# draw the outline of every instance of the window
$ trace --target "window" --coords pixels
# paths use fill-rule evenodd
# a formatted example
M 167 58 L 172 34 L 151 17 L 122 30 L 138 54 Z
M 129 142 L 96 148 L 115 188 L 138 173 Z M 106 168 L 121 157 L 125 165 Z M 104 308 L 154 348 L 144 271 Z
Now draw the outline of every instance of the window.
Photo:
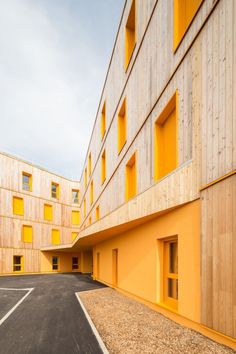
M 97 262 L 96 266 L 97 270 L 96 268 L 96 276 L 98 280 L 100 277 L 100 253 L 97 253 L 96 256 L 97 261 L 96 264 Z
M 176 237 L 163 242 L 164 243 L 164 278 L 163 276 L 164 282 L 164 302 L 168 305 L 175 309 L 177 309 L 178 303 L 178 240 Z
M 19 272 L 23 271 L 23 256 L 13 256 L 13 271 L 15 272 Z
M 104 102 L 104 103 L 101 114 L 101 139 L 103 140 L 106 130 L 106 102 Z
M 163 177 L 169 173 L 177 167 L 177 93 L 175 93 L 155 123 L 154 152 L 154 171 L 155 181 Z
M 99 204 L 96 208 L 96 220 L 97 222 L 100 218 L 100 208 Z
M 120 109 L 118 116 L 118 152 L 119 154 L 126 142 L 126 99 L 124 99 L 123 103 Z
M 32 175 L 24 172 L 22 174 L 22 189 L 28 191 L 32 191 Z
M 91 153 L 89 154 L 88 163 L 88 175 L 90 176 L 91 175 L 92 167 L 92 162 Z
M 73 203 L 74 203 L 78 204 L 79 202 L 79 190 L 73 189 L 72 190 L 72 199 Z
M 59 270 L 59 257 L 55 256 L 53 256 L 52 259 L 52 270 Z
M 175 51 L 183 38 L 195 15 L 201 4 L 203 0 L 174 0 L 174 49 Z
M 78 270 L 79 268 L 79 261 L 78 257 L 72 257 L 72 270 Z
M 91 181 L 90 188 L 90 205 L 94 204 L 93 203 L 94 197 L 94 192 L 93 181 Z
M 33 239 L 33 233 L 32 226 L 27 225 L 23 225 L 22 228 L 22 238 L 23 242 L 28 243 L 32 243 Z
M 130 159 L 126 165 L 126 200 L 128 200 L 135 196 L 136 194 L 136 186 L 137 182 L 136 173 L 136 154 L 133 154 L 133 155 Z
M 85 189 L 87 186 L 87 168 L 85 168 L 85 172 L 84 177 Z
M 106 179 L 106 151 L 104 150 L 102 154 L 101 161 L 101 184 L 103 184 Z
M 78 232 L 72 232 L 71 236 L 72 238 L 72 242 L 75 240 L 78 234 Z
M 113 285 L 116 286 L 118 285 L 118 249 L 113 249 L 112 252 L 112 275 Z
M 126 24 L 125 31 L 125 69 L 127 69 L 132 55 L 135 47 L 136 41 L 136 27 L 135 4 L 135 0 L 133 0 Z
M 55 229 L 53 229 L 52 232 L 52 244 L 55 245 L 59 245 L 60 243 L 60 231 Z
M 52 221 L 53 219 L 53 209 L 52 205 L 46 204 L 44 204 L 44 220 L 48 221 Z
M 84 219 L 86 216 L 86 199 L 84 199 Z
M 24 203 L 23 198 L 15 197 L 13 197 L 13 213 L 16 215 L 24 215 Z
M 93 224 L 92 223 L 92 217 L 90 215 L 89 220 L 89 225 Z
M 52 182 L 51 187 L 51 197 L 54 198 L 59 199 L 59 184 Z
M 79 225 L 80 221 L 80 215 L 79 211 L 77 211 L 73 210 L 72 213 L 72 224 L 75 225 Z

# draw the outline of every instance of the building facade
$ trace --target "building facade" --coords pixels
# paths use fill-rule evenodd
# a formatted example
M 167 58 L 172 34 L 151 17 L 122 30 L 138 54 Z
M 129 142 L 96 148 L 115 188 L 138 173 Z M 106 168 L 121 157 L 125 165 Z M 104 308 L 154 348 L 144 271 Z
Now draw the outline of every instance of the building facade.
M 100 101 L 91 137 L 80 183 L 80 203 L 81 217 L 78 235 L 72 243 L 69 235 L 58 247 L 47 242 L 41 243 L 41 253 L 46 257 L 55 253 L 65 254 L 83 252 L 86 270 L 92 270 L 94 278 L 153 306 L 167 315 L 221 341 L 233 346 L 236 338 L 236 225 L 234 216 L 236 209 L 236 69 L 236 4 L 234 0 L 126 0 Z

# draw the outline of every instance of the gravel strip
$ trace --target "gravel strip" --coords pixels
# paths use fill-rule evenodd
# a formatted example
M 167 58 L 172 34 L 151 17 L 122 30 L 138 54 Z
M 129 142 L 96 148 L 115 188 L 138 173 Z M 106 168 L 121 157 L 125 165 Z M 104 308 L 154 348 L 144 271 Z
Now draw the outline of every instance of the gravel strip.
M 106 346 L 111 354 L 116 354 L 120 353 L 125 354 L 153 354 L 151 353 L 174 354 L 182 353 L 190 354 L 213 353 L 230 354 L 236 352 L 229 348 L 215 342 L 195 331 L 182 326 L 167 318 L 157 312 L 138 302 L 125 296 L 110 288 L 101 289 L 78 293 L 102 338 Z

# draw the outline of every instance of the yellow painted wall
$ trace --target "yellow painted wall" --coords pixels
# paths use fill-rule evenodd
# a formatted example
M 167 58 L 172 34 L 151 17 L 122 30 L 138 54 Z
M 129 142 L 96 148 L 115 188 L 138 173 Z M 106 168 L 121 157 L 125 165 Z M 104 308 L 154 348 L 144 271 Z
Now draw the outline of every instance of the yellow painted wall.
M 45 273 L 46 272 L 81 272 L 81 258 L 82 258 L 80 253 L 72 253 L 52 252 L 41 252 L 41 272 Z M 52 257 L 55 256 L 59 257 L 59 270 L 57 271 L 53 271 L 52 268 Z M 78 257 L 79 259 L 79 269 L 73 271 L 72 268 L 72 257 Z
M 172 211 L 149 222 L 97 245 L 94 249 L 94 254 L 95 278 L 96 276 L 96 254 L 100 252 L 100 280 L 108 284 L 112 284 L 112 250 L 118 249 L 118 288 L 126 291 L 153 303 L 160 303 L 162 300 L 162 270 L 160 264 L 160 248 L 161 240 L 171 236 L 178 235 L 179 253 L 179 290 L 178 313 L 192 320 L 200 322 L 200 231 L 199 227 L 200 223 L 200 205 L 199 200 L 193 202 Z
M 84 273 L 92 273 L 93 265 L 93 255 L 92 251 L 85 251 L 81 252 L 81 272 Z

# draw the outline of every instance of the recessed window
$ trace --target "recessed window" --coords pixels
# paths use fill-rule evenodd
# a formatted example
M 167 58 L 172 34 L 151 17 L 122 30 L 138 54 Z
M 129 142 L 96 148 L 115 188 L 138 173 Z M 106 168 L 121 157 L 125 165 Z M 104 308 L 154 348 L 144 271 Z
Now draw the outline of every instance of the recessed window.
M 23 271 L 23 256 L 13 256 L 13 271 L 15 272 L 19 272 Z
M 90 188 L 90 205 L 92 205 L 94 200 L 94 186 L 93 181 L 91 181 Z
M 106 130 L 106 102 L 104 102 L 104 103 L 101 114 L 101 139 L 103 140 Z
M 22 238 L 23 242 L 28 243 L 32 243 L 33 239 L 33 231 L 32 226 L 27 225 L 23 225 L 22 228 Z
M 83 202 L 84 206 L 84 219 L 86 216 L 86 199 L 84 199 L 84 204 Z
M 101 184 L 103 184 L 106 179 L 106 151 L 104 150 L 102 154 L 101 161 Z
M 79 211 L 77 211 L 73 210 L 72 213 L 72 225 L 79 225 L 80 223 L 80 215 Z
M 118 152 L 119 154 L 126 142 L 127 137 L 126 136 L 126 123 L 127 125 L 126 119 L 127 121 L 126 114 L 126 99 L 124 99 L 118 115 Z
M 55 245 L 59 245 L 60 243 L 60 231 L 55 229 L 53 229 L 52 232 L 52 244 Z
M 72 240 L 72 242 L 75 240 L 78 234 L 78 232 L 72 232 L 71 236 Z
M 53 217 L 53 209 L 52 205 L 46 204 L 44 204 L 44 220 L 48 221 L 52 221 Z
M 93 224 L 92 223 L 92 217 L 90 215 L 89 220 L 89 225 Z
M 52 182 L 51 185 L 51 197 L 54 198 L 59 199 L 59 184 Z
M 96 208 L 96 220 L 97 222 L 100 218 L 100 208 L 99 204 Z
M 136 154 L 133 154 L 133 155 L 130 159 L 126 165 L 126 200 L 128 200 L 132 198 L 136 195 L 137 186 L 136 167 Z
M 193 19 L 203 0 L 174 0 L 174 50 L 176 50 Z
M 78 257 L 72 257 L 72 270 L 78 270 L 79 268 L 79 261 Z
M 177 144 L 177 93 L 175 93 L 155 123 L 155 127 L 154 158 L 154 168 L 155 180 L 158 180 L 166 175 L 172 171 L 177 167 L 177 151 L 178 153 Z
M 79 202 L 79 190 L 73 189 L 72 190 L 72 199 L 73 203 L 78 204 Z
M 25 172 L 23 172 L 22 175 L 22 189 L 28 191 L 32 191 L 32 175 Z
M 59 270 L 59 257 L 55 256 L 53 256 L 52 259 L 52 270 Z
M 92 170 L 92 160 L 91 153 L 89 154 L 88 163 L 88 174 L 90 177 Z
M 177 309 L 178 305 L 178 239 L 176 238 L 175 238 L 165 241 L 164 242 L 164 278 L 163 276 L 164 282 L 164 302 L 168 305 L 175 309 Z
M 16 215 L 24 215 L 24 203 L 23 198 L 15 197 L 13 197 L 13 213 Z
M 136 25 L 135 6 L 135 0 L 133 0 L 132 3 L 128 17 L 125 28 L 125 68 L 126 70 L 128 66 L 130 61 L 135 47 L 136 41 Z
M 87 168 L 85 168 L 84 179 L 85 189 L 87 186 Z

